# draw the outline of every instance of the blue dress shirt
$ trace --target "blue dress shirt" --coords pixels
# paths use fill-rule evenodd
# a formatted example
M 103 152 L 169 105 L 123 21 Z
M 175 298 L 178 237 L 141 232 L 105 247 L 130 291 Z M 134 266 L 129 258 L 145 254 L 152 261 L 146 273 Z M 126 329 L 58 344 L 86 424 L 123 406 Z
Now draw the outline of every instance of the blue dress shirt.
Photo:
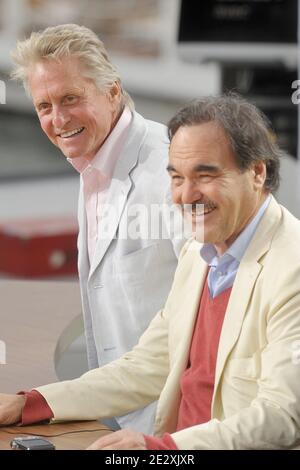
M 223 255 L 219 256 L 213 244 L 204 244 L 200 251 L 201 256 L 210 267 L 208 278 L 208 284 L 210 295 L 214 298 L 225 290 L 233 285 L 240 262 L 252 238 L 263 215 L 268 206 L 272 196 L 268 196 L 252 220 L 241 233 L 238 237 Z

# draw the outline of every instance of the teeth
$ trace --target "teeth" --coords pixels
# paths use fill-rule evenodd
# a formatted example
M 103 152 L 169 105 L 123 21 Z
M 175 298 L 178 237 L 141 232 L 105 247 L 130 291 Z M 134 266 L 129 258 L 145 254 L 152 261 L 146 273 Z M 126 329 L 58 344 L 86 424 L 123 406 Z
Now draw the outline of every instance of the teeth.
M 210 207 L 205 207 L 204 210 L 195 212 L 191 212 L 194 214 L 193 215 L 197 216 L 201 216 L 201 215 L 209 213 L 215 209 L 215 206 L 208 206 Z
M 85 127 L 81 127 L 81 128 L 74 129 L 74 130 L 63 133 L 60 134 L 60 137 L 65 138 L 72 136 L 81 132 L 84 128 Z

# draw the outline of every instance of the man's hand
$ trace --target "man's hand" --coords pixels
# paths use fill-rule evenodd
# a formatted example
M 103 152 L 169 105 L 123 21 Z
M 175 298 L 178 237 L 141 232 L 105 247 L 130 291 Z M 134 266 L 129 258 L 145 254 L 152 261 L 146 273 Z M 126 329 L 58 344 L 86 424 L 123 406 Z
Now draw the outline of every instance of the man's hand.
M 92 445 L 87 448 L 87 450 L 146 450 L 146 446 L 144 437 L 142 433 L 136 432 L 129 429 L 125 429 L 110 434 L 103 437 L 94 442 Z
M 7 425 L 14 424 L 21 421 L 22 413 L 23 409 L 25 405 L 26 399 L 25 395 L 0 394 L 0 425 Z

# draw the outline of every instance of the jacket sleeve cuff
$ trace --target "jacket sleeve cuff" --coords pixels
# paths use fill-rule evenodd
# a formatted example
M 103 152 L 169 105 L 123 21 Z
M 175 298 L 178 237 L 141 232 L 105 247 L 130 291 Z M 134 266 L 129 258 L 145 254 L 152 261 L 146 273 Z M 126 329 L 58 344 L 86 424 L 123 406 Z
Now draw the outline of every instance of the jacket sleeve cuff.
M 26 401 L 22 413 L 21 421 L 20 425 L 27 425 L 38 422 L 45 421 L 49 421 L 54 416 L 52 411 L 44 397 L 36 390 L 32 390 L 28 392 L 19 392 L 18 394 L 26 396 Z
M 166 433 L 160 438 L 154 437 L 153 436 L 145 435 L 144 436 L 145 441 L 147 450 L 178 450 L 178 448 L 171 436 L 170 434 Z

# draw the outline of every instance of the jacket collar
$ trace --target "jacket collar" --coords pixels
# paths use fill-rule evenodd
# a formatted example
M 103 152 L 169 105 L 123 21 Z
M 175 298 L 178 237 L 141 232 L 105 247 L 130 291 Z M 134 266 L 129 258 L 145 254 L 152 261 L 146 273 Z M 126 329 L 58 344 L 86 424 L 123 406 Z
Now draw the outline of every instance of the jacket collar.
M 138 162 L 139 158 L 140 150 L 147 133 L 148 127 L 147 123 L 142 116 L 135 112 L 132 119 L 130 127 L 127 141 L 121 155 L 116 164 L 108 194 L 106 204 L 107 208 L 111 208 L 111 213 L 106 212 L 103 216 L 103 220 L 100 219 L 100 224 L 102 224 L 102 233 L 105 235 L 99 239 L 96 248 L 92 262 L 89 276 L 90 278 L 101 262 L 111 243 L 116 236 L 117 231 L 120 219 L 125 208 L 132 185 L 131 174 Z

